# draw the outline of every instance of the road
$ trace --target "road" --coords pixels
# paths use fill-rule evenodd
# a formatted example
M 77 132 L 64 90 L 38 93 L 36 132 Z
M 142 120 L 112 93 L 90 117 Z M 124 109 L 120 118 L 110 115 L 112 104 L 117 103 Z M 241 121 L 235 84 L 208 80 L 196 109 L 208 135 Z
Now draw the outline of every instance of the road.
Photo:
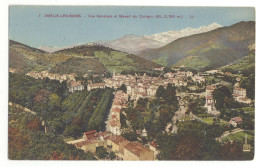
M 176 121 L 182 119 L 185 115 L 186 109 L 185 104 L 182 98 L 179 101 L 180 106 L 178 111 L 175 112 L 175 116 L 172 118 L 172 122 L 168 124 L 167 125 L 165 131 L 168 132 L 169 132 L 171 127 L 172 127 L 172 129 L 171 133 L 177 133 L 178 128 L 176 124 Z
M 234 129 L 230 132 L 228 131 L 226 131 L 218 138 L 215 139 L 218 140 L 220 143 L 222 140 L 222 138 L 226 137 L 231 134 L 233 134 L 244 131 L 243 129 L 238 128 Z
M 26 112 L 28 112 L 32 114 L 36 115 L 36 112 L 32 111 L 29 109 L 18 104 L 17 104 L 10 102 L 8 103 L 9 105 L 22 110 Z

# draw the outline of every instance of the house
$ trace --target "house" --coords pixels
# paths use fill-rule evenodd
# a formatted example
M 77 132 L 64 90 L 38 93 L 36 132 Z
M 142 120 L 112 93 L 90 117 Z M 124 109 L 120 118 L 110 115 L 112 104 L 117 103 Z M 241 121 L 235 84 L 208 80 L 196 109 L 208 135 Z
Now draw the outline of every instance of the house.
M 98 89 L 96 88 L 104 89 L 105 87 L 105 83 L 96 83 L 92 84 L 88 84 L 87 89 L 89 91 L 93 89 Z
M 108 123 L 107 130 L 116 135 L 120 135 L 121 134 L 121 130 L 119 129 L 121 129 L 121 125 L 120 120 L 110 120 Z
M 214 100 L 212 95 L 208 95 L 207 97 L 206 95 L 206 102 L 205 107 L 207 108 L 207 112 L 208 110 L 209 112 L 213 110 L 214 108 Z
M 124 148 L 124 158 L 122 159 L 127 160 L 154 160 L 154 152 L 150 149 L 138 143 L 134 142 L 129 142 L 131 143 L 126 144 Z
M 84 150 L 85 152 L 89 152 L 87 151 L 94 153 L 96 152 L 96 148 L 102 146 L 105 148 L 107 148 L 107 138 L 112 135 L 110 132 L 96 132 L 96 130 L 91 130 L 93 131 L 85 132 L 83 135 L 83 137 L 84 138 L 71 141 L 66 142 L 75 146 L 80 149 Z
M 72 93 L 75 91 L 80 91 L 84 90 L 84 87 L 79 80 L 77 83 L 76 81 L 72 81 L 70 82 L 69 83 L 69 92 L 73 92 Z
M 236 99 L 234 100 L 238 100 L 238 98 L 246 98 L 246 89 L 238 87 L 235 87 L 233 91 L 233 97 Z
M 107 144 L 111 149 L 111 150 L 115 152 L 117 156 L 120 156 L 118 157 L 123 158 L 124 156 L 124 149 L 125 145 L 126 145 L 131 142 L 122 137 L 118 135 L 114 135 L 107 138 Z
M 235 118 L 231 118 L 230 122 L 229 120 L 229 124 L 230 124 L 234 127 L 238 127 L 236 126 L 242 123 L 242 118 L 240 117 L 233 117 Z
M 233 96 L 236 101 L 243 103 L 249 104 L 251 103 L 251 99 L 248 99 L 246 96 L 246 89 L 242 88 L 241 88 L 236 85 L 234 88 L 233 92 Z
M 216 88 L 216 86 L 214 85 L 210 85 L 206 87 L 206 93 L 207 95 L 212 93 Z
M 83 139 L 88 140 L 86 139 L 90 139 L 96 137 L 96 130 L 92 130 L 92 131 L 85 132 L 83 135 Z

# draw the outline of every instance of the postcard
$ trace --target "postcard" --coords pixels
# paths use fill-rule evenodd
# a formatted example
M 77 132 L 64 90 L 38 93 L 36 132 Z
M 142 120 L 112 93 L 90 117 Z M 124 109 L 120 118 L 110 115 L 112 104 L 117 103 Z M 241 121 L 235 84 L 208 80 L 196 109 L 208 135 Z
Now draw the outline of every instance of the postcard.
M 8 116 L 8 159 L 13 160 L 97 160 L 124 161 L 187 160 L 253 160 L 255 151 L 255 8 L 251 7 L 169 7 L 135 6 L 43 6 L 9 5 L 9 85 Z

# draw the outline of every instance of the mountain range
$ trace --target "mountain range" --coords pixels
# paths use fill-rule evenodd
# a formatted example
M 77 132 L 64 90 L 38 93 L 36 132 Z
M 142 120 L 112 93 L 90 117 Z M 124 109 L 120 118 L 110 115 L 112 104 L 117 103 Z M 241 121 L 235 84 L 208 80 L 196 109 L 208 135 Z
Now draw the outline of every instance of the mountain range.
M 139 56 L 147 59 L 162 65 L 171 67 L 184 65 L 184 66 L 198 70 L 215 68 L 223 66 L 233 62 L 245 56 L 247 56 L 250 51 L 250 46 L 255 45 L 255 22 L 251 21 L 246 22 L 240 22 L 233 25 L 216 29 L 208 32 L 192 35 L 178 39 L 160 48 L 154 49 L 149 50 L 138 55 Z
M 241 65 L 245 59 L 242 58 L 247 56 L 254 50 L 255 42 L 255 22 L 250 21 L 246 22 L 240 22 L 230 26 L 222 27 L 216 23 L 209 26 L 200 27 L 200 31 L 207 31 L 202 33 L 194 34 L 197 30 L 188 28 L 178 33 L 174 31 L 139 37 L 134 35 L 128 35 L 116 40 L 110 42 L 111 45 L 118 45 L 118 47 L 106 46 L 102 44 L 93 43 L 89 44 L 72 46 L 51 53 L 10 40 L 9 43 L 9 66 L 19 72 L 25 73 L 29 71 L 37 71 L 48 70 L 54 73 L 74 73 L 83 74 L 92 71 L 99 74 L 108 72 L 112 73 L 114 71 L 118 72 L 129 71 L 133 72 L 140 71 L 152 71 L 154 67 L 169 66 L 167 67 L 184 66 L 198 70 L 206 70 L 221 67 L 235 62 L 239 60 Z M 116 49 L 119 47 L 125 48 L 139 50 L 140 54 L 136 55 Z M 162 47 L 150 49 L 161 44 Z M 164 44 L 174 39 L 173 38 L 177 39 L 165 45 Z M 254 57 L 250 56 L 250 64 Z M 210 28 L 215 30 L 208 31 Z
M 198 28 L 189 28 L 189 27 L 179 31 L 175 30 L 149 35 L 139 36 L 131 34 L 130 35 L 126 35 L 118 39 L 113 40 L 109 41 L 99 41 L 98 43 L 115 49 L 133 54 L 139 54 L 144 51 L 151 50 L 149 49 L 157 48 L 161 47 L 177 39 L 191 35 L 210 31 L 221 27 L 222 26 L 216 23 L 212 23 L 212 24 L 206 26 L 202 26 Z
M 188 27 L 184 29 L 177 31 L 178 30 L 173 30 L 165 32 L 158 33 L 150 35 L 139 36 L 131 34 L 123 36 L 123 37 L 113 40 L 107 41 L 96 41 L 96 43 L 102 44 L 102 45 L 113 48 L 120 51 L 126 52 L 132 54 L 138 54 L 144 51 L 146 51 L 150 49 L 157 48 L 161 47 L 179 38 L 195 34 L 206 32 L 222 27 L 221 25 L 216 23 L 212 23 L 212 24 L 204 26 L 202 26 L 198 28 L 190 28 Z M 50 53 L 61 50 L 81 45 L 79 44 L 77 45 L 73 45 L 65 47 L 49 46 L 40 46 L 39 49 L 43 50 Z

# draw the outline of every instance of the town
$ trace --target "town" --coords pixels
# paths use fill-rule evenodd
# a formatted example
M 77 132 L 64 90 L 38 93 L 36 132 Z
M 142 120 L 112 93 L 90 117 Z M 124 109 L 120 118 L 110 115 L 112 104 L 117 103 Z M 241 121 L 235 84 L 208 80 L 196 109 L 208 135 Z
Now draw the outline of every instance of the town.
M 114 96 L 110 110 L 107 118 L 105 131 L 100 131 L 94 130 L 84 132 L 83 137 L 79 139 L 67 141 L 68 144 L 72 144 L 79 149 L 96 154 L 98 148 L 102 147 L 109 152 L 114 152 L 117 160 L 154 160 L 158 159 L 159 151 L 155 140 L 144 145 L 141 141 L 143 138 L 147 138 L 147 132 L 145 128 L 134 131 L 139 137 L 137 141 L 130 141 L 120 135 L 124 133 L 133 131 L 130 121 L 127 122 L 128 128 L 121 126 L 122 114 L 126 117 L 127 115 L 125 110 L 131 105 L 136 108 L 139 99 L 153 99 L 157 96 L 159 87 L 166 89 L 168 85 L 174 85 L 177 89 L 176 95 L 180 106 L 174 117 L 167 124 L 165 128 L 165 133 L 178 133 L 178 129 L 177 122 L 196 120 L 204 123 L 212 119 L 214 123 L 217 120 L 226 125 L 233 127 L 231 132 L 226 132 L 215 139 L 221 141 L 223 137 L 243 131 L 240 126 L 244 120 L 239 115 L 235 115 L 228 121 L 219 118 L 221 113 L 216 106 L 217 102 L 213 95 L 215 90 L 223 86 L 233 87 L 232 96 L 234 100 L 246 106 L 253 106 L 253 101 L 247 97 L 246 89 L 239 86 L 243 76 L 219 70 L 214 70 L 203 72 L 196 72 L 181 70 L 180 69 L 173 69 L 168 72 L 164 72 L 164 68 L 155 68 L 153 71 L 160 72 L 160 76 L 150 76 L 145 73 L 132 75 L 128 74 L 113 73 L 111 78 L 103 78 L 103 82 L 94 83 L 90 80 L 87 81 L 87 85 L 83 85 L 83 81 L 74 79 L 78 76 L 74 73 L 70 74 L 54 74 L 47 71 L 35 72 L 30 72 L 25 75 L 38 79 L 48 78 L 51 80 L 57 80 L 60 82 L 66 82 L 70 93 L 86 90 L 90 92 L 96 89 L 103 89 L 110 88 L 114 90 Z M 191 101 L 186 99 L 204 99 L 204 105 L 202 106 L 206 112 L 202 114 L 196 114 L 192 112 L 188 112 Z M 227 77 L 235 79 L 231 82 L 225 81 Z M 245 142 L 245 146 L 249 152 L 251 147 Z M 88 78 L 88 74 L 84 74 L 84 78 Z

